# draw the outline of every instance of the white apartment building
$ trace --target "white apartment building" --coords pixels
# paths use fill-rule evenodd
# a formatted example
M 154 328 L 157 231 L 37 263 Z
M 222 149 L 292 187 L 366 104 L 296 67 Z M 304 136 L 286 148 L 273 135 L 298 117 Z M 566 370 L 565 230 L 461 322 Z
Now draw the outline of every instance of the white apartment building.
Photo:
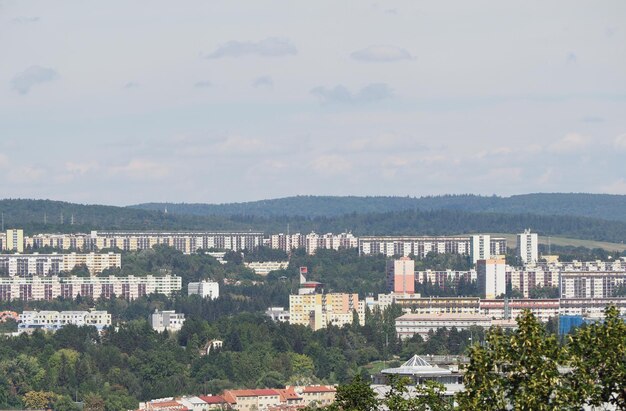
M 267 261 L 265 262 L 245 262 L 244 265 L 254 271 L 256 275 L 266 276 L 272 271 L 276 271 L 286 269 L 289 265 L 289 261 Z
M 212 281 L 205 280 L 205 281 L 196 282 L 192 282 L 188 283 L 188 295 L 199 295 L 203 298 L 216 299 L 219 297 L 219 283 Z
M 169 310 L 161 311 L 156 310 L 151 316 L 149 321 L 152 328 L 156 331 L 160 333 L 166 330 L 174 332 L 180 331 L 185 321 L 185 315 L 182 313 L 177 313 L 173 310 Z
M 494 299 L 506 292 L 506 278 L 505 261 L 502 259 L 481 259 L 477 261 L 476 266 L 478 285 L 483 298 Z
M 24 237 L 24 246 L 28 249 L 34 250 L 46 247 L 54 248 L 64 250 L 76 250 L 84 252 L 90 250 L 89 243 L 89 238 L 87 234 L 80 233 L 76 234 L 72 233 L 43 233 L 30 236 Z
M 533 266 L 527 266 L 523 269 L 519 269 L 507 266 L 506 269 L 506 281 L 511 283 L 512 288 L 521 292 L 526 299 L 530 296 L 530 290 L 536 287 L 559 287 L 560 270 L 548 270 L 544 271 L 541 267 Z
M 40 276 L 26 277 L 0 277 L 0 301 L 22 300 L 26 301 L 51 300 L 59 297 L 71 299 L 75 299 L 78 295 L 95 299 L 116 296 L 130 300 L 155 293 L 170 295 L 182 289 L 182 277 L 172 275 L 158 276 L 149 275 L 144 277 L 129 276 L 125 277 L 110 276 L 106 277 L 62 277 L 54 276 L 44 277 Z
M 462 278 L 468 282 L 477 281 L 477 272 L 474 270 L 464 271 L 450 270 L 451 269 L 443 271 L 428 270 L 416 272 L 416 281 L 419 283 L 427 283 L 429 282 L 434 285 L 441 286 L 445 284 L 456 286 Z
M 532 312 L 539 321 L 546 322 L 552 317 L 558 317 L 560 310 L 560 299 L 511 299 L 507 300 L 501 299 L 480 299 L 480 310 L 481 314 L 494 319 L 516 319 L 524 310 L 528 310 Z
M 237 251 L 256 248 L 263 245 L 264 235 L 259 232 L 142 232 L 126 232 L 120 231 L 104 232 L 92 231 L 88 238 L 91 249 L 117 248 L 126 251 L 149 249 L 158 244 L 168 245 L 186 254 L 194 253 L 199 249 L 219 249 Z
M 424 339 L 428 339 L 430 332 L 436 332 L 437 329 L 442 328 L 450 329 L 454 327 L 458 330 L 466 330 L 472 327 L 476 327 L 488 328 L 494 325 L 500 326 L 504 328 L 516 328 L 516 324 L 514 320 L 493 320 L 489 317 L 478 314 L 405 314 L 395 320 L 396 333 L 400 339 L 408 339 L 417 334 Z
M 600 318 L 603 317 L 605 308 L 609 305 L 613 305 L 620 310 L 621 315 L 626 315 L 626 298 L 576 298 L 560 299 L 560 314 L 565 315 L 577 315 Z
M 419 258 L 423 258 L 430 252 L 440 254 L 444 253 L 466 255 L 471 255 L 470 240 L 470 236 L 438 236 L 434 237 L 412 236 L 367 236 L 358 238 L 359 255 L 382 254 L 389 257 L 396 256 L 408 256 L 412 255 Z M 505 254 L 506 250 L 506 238 L 494 237 L 490 239 L 489 247 L 494 252 L 491 254 Z
M 259 232 L 145 232 L 123 231 L 93 231 L 88 234 L 83 233 L 67 234 L 40 234 L 30 237 L 24 237 L 21 243 L 25 246 L 34 249 L 47 246 L 67 250 L 97 251 L 97 250 L 118 248 L 124 251 L 133 251 L 149 249 L 156 245 L 162 244 L 170 246 L 186 254 L 194 253 L 199 249 L 218 249 L 238 251 L 255 248 L 264 244 L 264 234 Z
M 70 324 L 78 326 L 94 326 L 101 332 L 103 328 L 111 325 L 111 314 L 105 311 L 25 311 L 19 316 L 18 333 L 26 332 L 38 329 L 49 331 L 55 331 L 65 326 Z
M 350 233 L 342 233 L 338 234 L 328 233 L 321 235 L 313 232 L 308 234 L 294 233 L 296 234 L 286 234 L 282 233 L 271 235 L 269 238 L 268 244 L 271 248 L 280 249 L 288 253 L 295 249 L 304 248 L 308 254 L 314 254 L 319 249 L 332 249 L 337 250 L 341 249 L 354 248 L 358 247 L 358 240 Z
M 491 235 L 479 234 L 481 235 L 472 235 L 470 238 L 470 255 L 472 264 L 476 264 L 478 260 L 485 260 L 491 258 Z
M 626 282 L 626 271 L 562 271 L 560 274 L 560 294 L 561 298 L 573 298 L 577 299 L 592 298 L 611 298 L 618 287 Z
M 538 262 L 538 235 L 535 233 L 531 233 L 529 229 L 517 235 L 517 255 L 520 261 L 524 264 L 530 264 Z
M 598 260 L 594 261 L 579 261 L 575 260 L 571 262 L 564 262 L 556 261 L 547 263 L 545 262 L 539 262 L 532 265 L 542 269 L 545 271 L 549 270 L 568 271 L 580 271 L 584 272 L 603 271 L 626 271 L 626 257 L 622 257 L 618 259 L 610 261 L 602 261 Z
M 10 277 L 17 276 L 25 277 L 28 276 L 44 276 L 57 275 L 63 271 L 68 272 L 80 265 L 85 265 L 89 270 L 92 275 L 99 274 L 106 269 L 121 267 L 121 255 L 118 253 L 105 253 L 101 254 L 92 252 L 87 254 L 79 254 L 75 253 L 65 254 L 51 253 L 53 254 L 41 254 L 37 253 L 29 254 L 12 254 L 0 255 L 0 272 L 5 271 Z

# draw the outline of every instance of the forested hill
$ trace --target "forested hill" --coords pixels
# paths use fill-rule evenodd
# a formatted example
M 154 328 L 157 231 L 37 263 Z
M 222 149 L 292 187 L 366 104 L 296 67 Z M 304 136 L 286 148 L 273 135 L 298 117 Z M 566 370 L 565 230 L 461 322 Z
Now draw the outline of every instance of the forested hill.
M 326 217 L 339 216 L 351 213 L 376 213 L 409 210 L 454 210 L 470 212 L 490 212 L 516 214 L 563 215 L 578 216 L 620 221 L 626 221 L 626 195 L 563 193 L 541 193 L 518 195 L 508 197 L 465 195 L 452 195 L 421 197 L 366 197 L 300 196 L 250 202 L 225 204 L 148 203 L 131 206 L 132 208 L 162 211 L 166 209 L 171 213 L 203 216 L 212 215 L 249 215 L 266 217 L 275 216 L 285 216 Z
M 621 243 L 626 240 L 626 222 L 571 216 L 552 216 L 524 213 L 517 214 L 497 213 L 474 213 L 457 210 L 435 210 L 429 211 L 409 210 L 380 213 L 355 213 L 329 217 L 274 216 L 267 217 L 250 215 L 216 216 L 179 215 L 168 212 L 140 210 L 131 208 L 93 205 L 84 205 L 45 200 L 0 200 L 0 211 L 4 216 L 5 227 L 23 227 L 27 233 L 48 232 L 88 232 L 92 230 L 216 230 L 259 231 L 270 233 L 285 232 L 289 223 L 291 232 L 306 232 L 315 231 L 320 233 L 350 231 L 357 235 L 447 235 L 484 232 L 517 233 L 527 227 L 542 235 L 558 236 Z M 75 221 L 71 225 L 72 215 Z
M 92 230 L 182 230 L 203 229 L 222 230 L 247 229 L 249 225 L 245 223 L 238 223 L 221 217 L 207 217 L 176 215 L 161 212 L 123 207 L 96 205 L 88 205 L 57 201 L 45 200 L 17 199 L 5 199 L 0 201 L 0 212 L 2 212 L 5 227 L 22 227 L 28 232 L 88 232 Z

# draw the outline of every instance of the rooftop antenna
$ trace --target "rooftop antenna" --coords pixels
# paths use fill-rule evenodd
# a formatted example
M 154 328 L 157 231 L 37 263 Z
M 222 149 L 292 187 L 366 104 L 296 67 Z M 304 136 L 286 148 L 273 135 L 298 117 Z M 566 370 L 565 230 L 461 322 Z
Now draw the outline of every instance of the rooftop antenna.
M 44 212 L 44 225 L 47 225 L 47 214 L 48 213 Z
M 73 225 L 74 225 L 74 214 L 71 214 L 71 220 L 70 224 Z

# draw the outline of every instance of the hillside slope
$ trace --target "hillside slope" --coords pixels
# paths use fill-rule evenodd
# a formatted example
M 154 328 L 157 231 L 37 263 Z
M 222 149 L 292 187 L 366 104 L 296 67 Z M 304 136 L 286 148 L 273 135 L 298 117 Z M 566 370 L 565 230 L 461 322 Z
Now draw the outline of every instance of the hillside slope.
M 27 233 L 46 232 L 88 232 L 92 230 L 213 230 L 262 231 L 266 233 L 286 232 L 288 224 L 292 233 L 316 231 L 320 233 L 350 231 L 357 235 L 447 235 L 482 232 L 517 233 L 528 227 L 542 235 L 546 235 L 618 243 L 626 242 L 626 222 L 571 216 L 553 216 L 525 213 L 514 214 L 485 212 L 479 213 L 445 209 L 426 211 L 414 210 L 394 211 L 382 213 L 352 213 L 339 216 L 323 217 L 279 216 L 264 217 L 252 215 L 208 216 L 187 215 L 109 206 L 75 204 L 48 200 L 0 200 L 0 211 L 4 216 L 5 227 L 23 227 Z M 70 224 L 73 216 L 74 224 Z
M 626 196 L 621 195 L 564 193 L 540 193 L 519 195 L 508 197 L 465 195 L 450 195 L 414 198 L 412 197 L 300 196 L 250 202 L 225 204 L 148 203 L 130 206 L 130 208 L 162 211 L 166 209 L 171 213 L 205 216 L 210 215 L 226 215 L 285 216 L 325 217 L 337 216 L 353 213 L 376 213 L 409 210 L 456 210 L 468 212 L 490 212 L 515 214 L 564 215 L 587 217 L 619 221 L 626 221 Z

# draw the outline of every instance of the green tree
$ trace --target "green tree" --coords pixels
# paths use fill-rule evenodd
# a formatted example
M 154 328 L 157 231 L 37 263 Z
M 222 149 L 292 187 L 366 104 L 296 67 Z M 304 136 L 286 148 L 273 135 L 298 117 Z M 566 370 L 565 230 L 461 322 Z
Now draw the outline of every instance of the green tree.
M 91 393 L 86 395 L 84 399 L 84 403 L 83 410 L 86 411 L 105 411 L 105 402 L 101 396 L 97 394 Z
M 375 392 L 371 389 L 369 381 L 364 380 L 359 374 L 348 384 L 339 386 L 338 385 L 334 404 L 327 408 L 331 411 L 335 410 L 346 411 L 375 411 L 379 409 L 380 403 Z
M 518 319 L 518 329 L 509 335 L 504 334 L 501 329 L 491 329 L 487 335 L 487 343 L 485 347 L 474 345 L 470 350 L 470 363 L 464 378 L 465 390 L 459 394 L 457 399 L 461 410 L 503 410 L 512 408 L 516 410 L 531 410 L 578 409 L 580 404 L 575 403 L 571 388 L 563 374 L 559 370 L 559 365 L 565 361 L 565 351 L 558 345 L 555 335 L 548 335 L 543 326 L 529 311 L 524 311 Z
M 601 323 L 597 323 L 581 327 L 570 338 L 569 348 L 572 358 L 571 364 L 573 368 L 571 377 L 575 391 L 578 395 L 580 401 L 584 401 L 593 406 L 602 406 L 608 402 L 620 410 L 626 410 L 626 322 L 619 317 L 619 310 L 614 306 L 609 306 L 605 311 L 605 320 Z
M 398 377 L 394 376 L 388 381 L 389 390 L 385 396 L 383 403 L 389 411 L 446 411 L 454 409 L 452 398 L 445 396 L 445 387 L 441 384 L 434 381 L 427 381 L 414 387 L 415 391 L 413 393 L 409 392 L 410 383 L 410 379 L 403 377 Z
M 56 394 L 52 392 L 40 391 L 30 391 L 24 394 L 23 400 L 25 407 L 31 409 L 46 409 L 50 407 L 55 402 L 56 398 Z

